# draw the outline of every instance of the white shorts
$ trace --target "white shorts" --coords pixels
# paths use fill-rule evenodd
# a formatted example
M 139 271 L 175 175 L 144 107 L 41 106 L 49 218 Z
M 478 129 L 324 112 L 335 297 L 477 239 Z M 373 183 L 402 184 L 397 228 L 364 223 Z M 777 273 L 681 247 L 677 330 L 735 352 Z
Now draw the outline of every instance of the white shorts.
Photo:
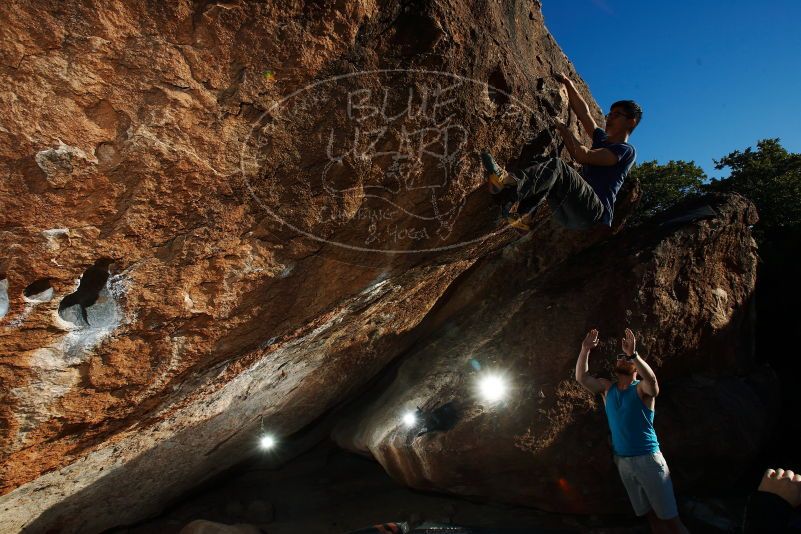
M 636 515 L 644 516 L 652 509 L 659 519 L 671 519 L 678 516 L 678 511 L 669 470 L 663 455 L 659 451 L 652 454 L 629 457 L 614 456 L 614 459 Z

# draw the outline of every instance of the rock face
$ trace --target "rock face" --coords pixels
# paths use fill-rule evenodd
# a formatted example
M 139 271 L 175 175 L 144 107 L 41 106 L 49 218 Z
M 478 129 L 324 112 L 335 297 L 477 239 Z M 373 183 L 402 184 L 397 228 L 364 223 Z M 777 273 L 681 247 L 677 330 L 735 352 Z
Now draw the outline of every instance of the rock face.
M 496 305 L 480 307 L 481 292 L 516 295 L 504 315 L 515 315 L 522 295 L 554 303 L 552 325 L 539 318 L 536 329 L 517 332 L 538 353 L 526 352 L 556 389 L 546 389 L 546 414 L 559 391 L 590 408 L 592 402 L 559 383 L 568 367 L 567 353 L 549 353 L 607 307 L 561 300 L 580 295 L 590 273 L 573 262 L 573 295 L 547 270 L 608 236 L 601 232 L 577 235 L 553 227 L 545 209 L 535 237 L 504 250 L 516 236 L 496 224 L 498 208 L 484 191 L 476 153 L 486 146 L 504 163 L 522 164 L 533 156 L 559 151 L 547 122 L 555 114 L 567 118 L 565 98 L 549 75 L 552 68 L 577 75 L 544 27 L 537 2 L 418 2 L 347 0 L 336 2 L 51 2 L 44 0 L 0 5 L 0 110 L 0 377 L 4 386 L 0 406 L 0 531 L 97 531 L 154 514 L 173 498 L 252 453 L 262 428 L 287 437 L 362 391 L 381 370 L 425 335 L 427 347 L 451 333 L 452 310 L 468 310 L 482 326 L 481 313 L 497 314 Z M 659 277 L 674 272 L 651 264 L 629 275 L 633 284 L 672 289 L 680 297 L 635 305 L 620 297 L 608 320 L 629 309 L 652 315 L 630 317 L 630 325 L 646 327 L 654 354 L 670 354 L 665 363 L 684 361 L 716 339 L 727 361 L 754 273 L 729 269 L 753 262 L 748 232 L 732 204 L 719 232 L 741 239 L 714 259 L 714 288 L 688 272 L 677 286 Z M 532 279 L 500 278 L 485 287 L 458 282 L 477 261 L 502 248 Z M 504 431 L 521 437 L 504 453 L 531 463 L 531 453 L 571 437 L 557 431 L 544 441 L 518 424 Z M 386 433 L 372 431 L 342 444 L 374 454 L 390 472 L 416 486 L 424 485 L 417 471 L 399 469 L 375 449 Z M 449 491 L 470 492 L 481 485 L 451 485 L 447 461 L 430 480 Z M 707 328 L 666 353 L 661 345 L 699 324 Z M 705 233 L 690 233 L 676 254 L 698 253 Z M 686 313 L 691 304 L 712 306 L 708 291 L 719 289 L 715 306 Z M 631 244 L 647 255 L 660 241 Z M 467 277 L 485 277 L 497 257 Z M 364 428 L 387 425 L 365 415 Z M 664 322 L 656 322 L 657 306 L 665 306 Z M 726 336 L 709 336 L 711 325 Z
M 732 483 L 741 473 L 738 468 L 754 455 L 769 431 L 768 412 L 776 379 L 769 370 L 757 368 L 751 360 L 749 306 L 756 277 L 755 243 L 749 236 L 749 226 L 755 222 L 753 206 L 740 197 L 706 198 L 718 215 L 698 222 L 681 222 L 680 215 L 699 207 L 686 204 L 664 218 L 675 221 L 625 232 L 532 276 L 530 248 L 522 244 L 510 245 L 502 254 L 481 261 L 462 277 L 436 332 L 419 343 L 401 364 L 393 381 L 369 404 L 350 415 L 333 433 L 340 445 L 375 457 L 394 478 L 414 488 L 440 490 L 577 513 L 625 512 L 629 507 L 613 465 L 602 401 L 582 389 L 573 377 L 581 341 L 588 330 L 598 327 L 603 342 L 591 353 L 591 373 L 610 378 L 624 328 L 631 327 L 639 337 L 639 349 L 659 376 L 662 391 L 656 405 L 656 430 L 679 489 L 690 488 L 710 477 L 721 484 Z M 502 375 L 511 389 L 504 400 L 490 403 L 479 392 L 481 380 L 491 375 Z M 404 425 L 402 415 L 419 409 L 415 425 Z

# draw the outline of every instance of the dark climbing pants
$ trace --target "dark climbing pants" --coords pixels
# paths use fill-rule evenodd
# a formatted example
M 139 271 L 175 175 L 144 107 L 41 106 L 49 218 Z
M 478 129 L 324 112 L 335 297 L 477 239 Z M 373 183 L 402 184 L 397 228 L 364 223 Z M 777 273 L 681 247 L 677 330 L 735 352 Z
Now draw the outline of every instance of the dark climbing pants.
M 577 171 L 558 158 L 553 158 L 516 172 L 518 179 L 518 214 L 531 213 L 547 198 L 555 219 L 563 226 L 573 229 L 585 229 L 601 221 L 604 214 L 604 206 L 592 188 Z

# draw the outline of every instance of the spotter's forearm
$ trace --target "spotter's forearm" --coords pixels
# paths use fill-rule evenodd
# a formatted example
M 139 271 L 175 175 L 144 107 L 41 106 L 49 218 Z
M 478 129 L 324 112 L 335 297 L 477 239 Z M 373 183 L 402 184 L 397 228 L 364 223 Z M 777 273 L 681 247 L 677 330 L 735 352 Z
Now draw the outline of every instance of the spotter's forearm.
M 581 383 L 582 381 L 587 375 L 589 369 L 588 364 L 589 349 L 582 347 L 580 351 L 576 366 L 575 373 L 576 380 Z
M 643 380 L 651 384 L 657 384 L 657 379 L 655 373 L 651 367 L 644 360 L 638 353 L 636 357 L 633 361 L 636 367 L 638 373 Z

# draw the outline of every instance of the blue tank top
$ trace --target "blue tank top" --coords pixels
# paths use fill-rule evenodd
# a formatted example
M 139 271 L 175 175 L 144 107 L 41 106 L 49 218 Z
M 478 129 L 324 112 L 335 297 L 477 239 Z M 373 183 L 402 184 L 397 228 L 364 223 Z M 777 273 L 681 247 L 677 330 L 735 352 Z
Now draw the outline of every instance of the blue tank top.
M 641 381 L 635 380 L 622 392 L 615 383 L 606 394 L 605 408 L 611 433 L 614 453 L 619 456 L 637 456 L 655 453 L 659 451 L 659 445 L 653 425 L 654 411 L 647 408 L 637 393 L 637 384 Z

